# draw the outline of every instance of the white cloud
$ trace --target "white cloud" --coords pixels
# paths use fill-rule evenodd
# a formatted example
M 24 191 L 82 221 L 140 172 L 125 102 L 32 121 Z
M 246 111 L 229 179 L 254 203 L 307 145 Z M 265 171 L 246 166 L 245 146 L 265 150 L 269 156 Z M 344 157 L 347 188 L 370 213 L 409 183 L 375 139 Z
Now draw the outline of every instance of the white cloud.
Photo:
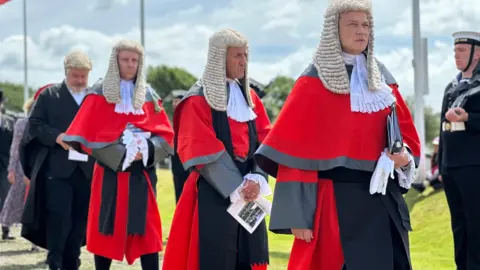
M 298 76 L 310 61 L 321 32 L 326 0 L 232 0 L 219 6 L 217 1 L 209 0 L 188 4 L 190 0 L 181 3 L 168 0 L 148 1 L 148 11 L 162 10 L 162 15 L 147 17 L 146 41 L 147 65 L 163 64 L 185 68 L 197 76 L 201 76 L 206 58 L 208 39 L 212 32 L 223 27 L 235 27 L 249 38 L 252 49 L 261 48 L 260 52 L 267 51 L 265 55 L 253 52 L 250 67 L 250 75 L 265 83 L 277 75 Z M 32 30 L 28 41 L 29 85 L 36 87 L 63 79 L 63 55 L 74 49 L 82 49 L 90 55 L 94 63 L 94 68 L 91 74 L 91 83 L 104 75 L 112 44 L 119 38 L 139 39 L 137 9 L 132 10 L 133 1 L 124 0 L 90 0 L 92 2 L 115 5 L 114 11 L 102 12 L 91 12 L 87 7 L 75 6 L 74 10 L 63 10 L 64 14 L 57 21 L 48 18 L 48 26 L 39 26 L 46 20 L 31 21 L 38 30 Z M 422 4 L 423 33 L 432 34 L 429 60 L 430 82 L 430 94 L 427 98 L 427 103 L 439 110 L 444 87 L 456 73 L 450 44 L 440 41 L 449 38 L 451 32 L 460 26 L 480 25 L 480 6 L 473 6 L 473 0 L 424 0 Z M 400 42 L 401 46 L 377 42 L 376 47 L 382 49 L 378 58 L 385 63 L 400 84 L 402 93 L 409 95 L 413 94 L 413 77 L 411 43 L 409 39 L 411 15 L 410 1 L 374 0 L 376 34 L 388 42 Z M 0 30 L 0 81 L 6 80 L 23 83 L 23 36 Z M 133 14 L 118 22 L 122 28 L 116 28 L 111 24 L 119 19 L 120 14 Z M 6 23 L 7 10 L 0 8 L 0 22 Z M 280 48 L 281 53 L 270 52 L 268 48 Z M 165 10 L 164 6 L 177 7 L 171 11 Z M 68 16 L 76 17 L 71 24 Z M 44 0 L 50 3 L 60 0 Z M 101 30 L 108 26 L 108 30 Z
M 480 5 L 478 4 L 478 0 L 424 0 L 420 2 L 420 12 L 421 28 L 422 34 L 426 36 L 437 35 L 445 35 L 450 36 L 453 32 L 461 30 L 478 30 L 478 25 L 480 25 Z M 412 32 L 412 9 L 411 6 L 403 10 L 400 17 L 395 25 L 391 27 L 388 27 L 384 30 L 390 32 L 394 35 L 410 36 Z
M 95 4 L 91 7 L 94 9 L 102 10 L 106 10 L 111 8 L 116 5 L 125 5 L 129 3 L 131 1 L 129 0 L 96 0 Z

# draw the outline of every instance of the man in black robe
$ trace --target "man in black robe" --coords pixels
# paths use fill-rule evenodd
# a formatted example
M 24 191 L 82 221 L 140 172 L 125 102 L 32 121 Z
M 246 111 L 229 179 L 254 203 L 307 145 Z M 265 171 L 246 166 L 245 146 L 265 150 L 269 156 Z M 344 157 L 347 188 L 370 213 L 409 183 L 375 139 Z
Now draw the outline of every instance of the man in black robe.
M 48 249 L 47 263 L 50 269 L 75 270 L 79 267 L 78 259 L 80 255 L 80 249 L 85 241 L 86 226 L 92 173 L 94 160 L 90 157 L 83 159 L 66 144 L 62 140 L 64 133 L 75 116 L 86 93 L 89 72 L 91 68 L 91 62 L 87 55 L 81 52 L 73 52 L 65 57 L 64 63 L 66 76 L 64 82 L 47 87 L 39 94 L 32 109 L 26 129 L 24 133 L 20 147 L 20 155 L 25 174 L 32 181 L 22 221 L 22 236 L 38 246 Z

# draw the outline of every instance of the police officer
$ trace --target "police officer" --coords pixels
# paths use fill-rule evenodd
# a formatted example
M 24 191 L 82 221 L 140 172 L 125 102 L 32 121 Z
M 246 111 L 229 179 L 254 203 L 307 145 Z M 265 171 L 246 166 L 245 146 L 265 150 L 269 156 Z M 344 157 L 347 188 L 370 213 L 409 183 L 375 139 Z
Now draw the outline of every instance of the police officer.
M 455 60 L 457 69 L 461 71 L 446 88 L 443 100 L 441 116 L 441 125 L 439 155 L 439 166 L 451 215 L 451 222 L 454 240 L 455 260 L 458 270 L 480 270 L 480 138 L 480 33 L 472 32 L 458 32 L 453 34 L 455 42 Z

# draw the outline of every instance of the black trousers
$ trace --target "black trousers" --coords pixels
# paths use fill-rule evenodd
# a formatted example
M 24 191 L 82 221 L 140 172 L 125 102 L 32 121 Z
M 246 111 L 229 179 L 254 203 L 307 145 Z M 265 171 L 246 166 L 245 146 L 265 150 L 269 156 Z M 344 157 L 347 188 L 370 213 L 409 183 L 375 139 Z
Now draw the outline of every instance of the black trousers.
M 159 257 L 158 253 L 153 253 L 151 254 L 147 254 L 140 257 L 142 270 L 159 270 Z M 94 256 L 95 268 L 97 270 L 109 270 L 111 266 L 112 260 L 108 258 L 97 255 Z
M 173 178 L 175 191 L 176 202 L 178 203 L 178 202 L 183 191 L 183 188 L 185 183 L 185 179 L 181 175 L 177 175 L 173 174 Z
M 455 261 L 457 266 L 457 270 L 480 270 L 480 212 L 479 208 L 480 204 L 480 167 L 473 167 L 454 168 L 450 169 L 443 175 L 442 174 L 445 192 L 451 215 L 451 223 L 454 239 Z
M 0 172 L 0 213 L 2 209 L 9 191 L 11 185 L 8 181 L 7 176 L 7 172 Z
M 80 255 L 80 250 L 85 240 L 86 229 L 88 210 L 90 195 L 90 180 L 86 178 L 81 169 L 77 168 L 69 178 L 61 178 L 47 177 L 46 184 L 46 234 L 48 254 L 47 259 L 50 268 L 54 269 L 77 270 L 77 260 Z
M 390 227 L 392 235 L 393 253 L 393 269 L 396 270 L 411 270 L 409 260 L 406 254 L 405 255 L 405 251 L 402 240 L 399 234 L 397 229 L 395 227 L 394 221 L 390 219 Z M 342 269 L 343 270 L 348 270 L 348 268 L 345 264 Z

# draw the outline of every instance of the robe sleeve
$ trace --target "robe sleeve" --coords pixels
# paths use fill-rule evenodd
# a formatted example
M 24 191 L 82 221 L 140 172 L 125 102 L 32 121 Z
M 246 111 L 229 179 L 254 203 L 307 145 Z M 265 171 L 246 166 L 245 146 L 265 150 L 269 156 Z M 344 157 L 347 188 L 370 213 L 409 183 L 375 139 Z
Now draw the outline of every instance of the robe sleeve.
M 36 137 L 42 144 L 49 147 L 55 147 L 57 137 L 63 132 L 56 128 L 52 127 L 48 124 L 47 115 L 47 106 L 52 106 L 48 104 L 48 98 L 47 94 L 50 92 L 44 91 L 38 97 L 34 104 L 28 119 L 29 123 L 29 130 L 32 136 Z
M 313 229 L 315 211 L 317 198 L 318 172 L 291 168 L 280 164 L 278 165 L 277 180 L 274 192 L 274 197 L 269 228 L 272 232 L 282 234 L 290 234 L 292 229 Z
M 243 181 L 243 178 L 230 155 L 226 151 L 222 142 L 216 138 L 211 117 L 211 110 L 203 96 L 193 96 L 182 101 L 176 110 L 175 115 L 175 126 L 177 126 L 177 152 L 185 170 L 194 169 L 198 170 L 203 178 L 225 198 L 226 198 L 240 186 Z
M 409 152 L 412 156 L 415 163 L 415 167 L 418 167 L 420 161 L 421 151 L 420 139 L 414 124 L 411 113 L 396 85 L 391 85 L 397 104 L 397 114 L 399 122 L 400 128 L 405 146 Z
M 251 94 L 253 102 L 255 106 L 254 110 L 257 116 L 255 120 L 256 127 L 258 139 L 259 143 L 261 144 L 270 131 L 272 127 L 270 120 L 267 114 L 263 104 L 261 100 L 258 96 L 255 91 L 251 90 Z M 268 183 L 268 174 L 265 172 L 254 162 L 254 167 L 253 165 L 252 173 L 259 174 L 263 176 Z
M 156 128 L 156 132 L 151 138 L 147 139 L 148 145 L 148 150 L 149 156 L 147 164 L 147 168 L 153 166 L 164 159 L 173 154 L 172 142 L 173 138 L 173 131 L 170 122 L 166 113 L 162 106 L 160 99 L 158 102 L 161 109 L 161 111 L 156 113 L 155 115 L 150 117 L 155 117 L 157 122 L 159 123 Z
M 107 146 L 100 148 L 96 148 L 87 150 L 83 146 L 83 149 L 93 157 L 98 161 L 109 168 L 116 172 L 122 171 L 122 165 L 125 157 L 126 151 L 126 146 L 120 143 L 114 143 Z
M 406 193 L 410 189 L 411 185 L 414 181 L 415 173 L 415 169 L 418 168 L 420 162 L 421 150 L 420 140 L 416 129 L 413 121 L 411 113 L 403 98 L 398 90 L 398 85 L 391 85 L 394 95 L 396 99 L 397 107 L 397 114 L 402 135 L 405 147 L 409 154 L 409 161 L 410 161 L 406 167 L 397 169 L 396 170 L 398 177 L 399 184 L 402 189 L 402 193 Z

